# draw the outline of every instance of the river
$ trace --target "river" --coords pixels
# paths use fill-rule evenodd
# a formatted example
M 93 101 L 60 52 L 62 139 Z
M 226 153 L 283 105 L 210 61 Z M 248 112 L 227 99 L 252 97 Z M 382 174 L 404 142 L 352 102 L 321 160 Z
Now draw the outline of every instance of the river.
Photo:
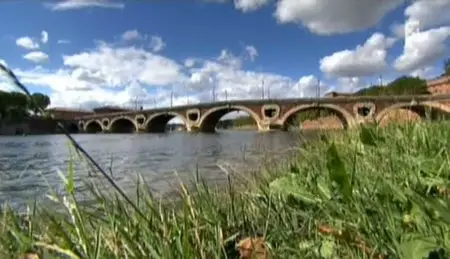
M 299 133 L 278 132 L 262 133 L 247 131 L 224 131 L 214 134 L 196 134 L 181 132 L 161 134 L 81 134 L 73 135 L 76 140 L 104 168 L 111 172 L 116 181 L 125 191 L 130 192 L 135 189 L 136 174 L 140 174 L 154 190 L 161 195 L 172 192 L 178 182 L 175 171 L 183 181 L 190 178 L 197 174 L 209 182 L 219 182 L 226 179 L 226 173 L 217 164 L 225 164 L 227 169 L 231 167 L 244 172 L 248 168 L 254 168 L 261 163 L 261 157 L 269 155 L 283 155 L 289 148 L 299 146 Z M 71 152 L 66 137 L 62 135 L 41 135 L 37 136 L 0 136 L 0 204 L 7 202 L 17 209 L 21 210 L 36 199 L 40 201 L 45 199 L 50 190 L 61 192 L 63 185 L 59 171 L 66 175 Z M 83 185 L 82 179 L 90 179 L 86 163 L 82 163 L 74 154 L 76 187 L 81 190 Z

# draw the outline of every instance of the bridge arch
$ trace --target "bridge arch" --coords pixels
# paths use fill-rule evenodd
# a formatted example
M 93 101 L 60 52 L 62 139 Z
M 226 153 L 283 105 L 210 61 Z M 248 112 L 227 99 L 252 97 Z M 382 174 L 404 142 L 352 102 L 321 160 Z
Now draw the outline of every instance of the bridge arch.
M 380 111 L 376 117 L 376 121 L 379 125 L 387 115 L 392 112 L 399 110 L 406 110 L 411 111 L 419 115 L 422 119 L 427 117 L 429 111 L 431 119 L 436 119 L 439 115 L 443 115 L 450 116 L 450 106 L 437 102 L 429 101 L 424 102 L 416 103 L 400 103 L 392 105 Z
M 113 118 L 110 123 L 109 129 L 111 133 L 133 133 L 138 131 L 138 128 L 134 119 L 130 117 L 126 116 L 121 116 L 119 117 Z
M 316 110 L 326 110 L 330 111 L 339 118 L 344 128 L 351 128 L 355 126 L 356 122 L 352 115 L 346 110 L 337 105 L 331 104 L 319 104 L 321 105 L 313 104 L 308 104 L 306 105 L 300 105 L 290 109 L 283 115 L 281 119 L 281 123 L 284 129 L 287 129 L 290 124 L 292 124 L 297 115 L 302 112 Z
M 85 123 L 84 130 L 87 133 L 99 133 L 103 131 L 103 129 L 100 121 L 93 119 L 95 120 L 91 120 Z
M 144 122 L 144 126 L 147 132 L 152 133 L 163 133 L 166 131 L 166 127 L 170 120 L 175 119 L 173 118 L 179 117 L 183 122 L 186 127 L 187 127 L 187 119 L 182 114 L 175 112 L 162 112 L 160 113 L 154 114 L 147 118 L 148 119 Z
M 75 122 L 69 122 L 66 126 L 65 124 L 65 128 L 69 133 L 73 134 L 71 133 L 79 133 L 80 129 L 77 123 Z
M 261 120 L 259 115 L 250 109 L 244 106 L 238 105 L 226 105 L 228 106 L 223 106 L 211 108 L 202 115 L 198 124 L 199 126 L 199 131 L 204 132 L 215 132 L 215 129 L 218 123 L 223 116 L 231 112 L 238 111 L 242 111 L 248 113 L 253 119 L 258 126 Z

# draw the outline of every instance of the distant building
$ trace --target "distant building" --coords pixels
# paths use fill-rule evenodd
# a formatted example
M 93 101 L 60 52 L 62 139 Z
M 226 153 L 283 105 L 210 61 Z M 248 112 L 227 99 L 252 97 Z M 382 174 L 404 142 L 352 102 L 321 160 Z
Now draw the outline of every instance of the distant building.
M 450 76 L 443 76 L 436 79 L 431 80 L 427 81 L 427 85 L 428 89 L 429 92 L 434 95 L 439 94 L 450 94 Z
M 50 108 L 46 109 L 53 117 L 54 119 L 63 120 L 73 120 L 77 117 L 82 116 L 94 114 L 93 113 L 92 111 L 81 110 L 79 109 L 74 109 L 58 107 L 53 107 L 55 108 Z

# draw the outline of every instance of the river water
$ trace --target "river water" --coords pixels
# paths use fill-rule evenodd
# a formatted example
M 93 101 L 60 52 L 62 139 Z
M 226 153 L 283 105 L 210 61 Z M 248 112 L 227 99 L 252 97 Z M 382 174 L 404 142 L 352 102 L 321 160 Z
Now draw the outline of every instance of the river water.
M 173 191 L 180 179 L 186 180 L 198 175 L 210 182 L 219 182 L 227 179 L 223 168 L 231 168 L 245 172 L 248 168 L 255 169 L 260 164 L 264 156 L 272 156 L 277 155 L 281 157 L 291 148 L 298 147 L 300 140 L 298 133 L 278 132 L 262 133 L 246 131 L 224 131 L 214 134 L 196 134 L 181 132 L 161 134 L 99 134 L 95 135 L 83 134 L 73 135 L 83 148 L 105 169 L 110 172 L 118 184 L 127 192 L 135 191 L 137 173 L 141 175 L 156 193 L 163 195 Z M 82 190 L 82 180 L 93 178 L 86 164 L 79 160 L 73 151 L 69 147 L 67 138 L 62 135 L 41 135 L 39 136 L 0 136 L 0 204 L 7 202 L 17 209 L 22 209 L 36 199 L 40 201 L 45 200 L 50 189 L 60 193 L 63 189 L 63 181 L 58 171 L 67 176 L 69 160 L 75 161 L 75 173 L 76 187 Z M 217 165 L 224 165 L 222 169 Z M 177 171 L 178 177 L 173 173 Z

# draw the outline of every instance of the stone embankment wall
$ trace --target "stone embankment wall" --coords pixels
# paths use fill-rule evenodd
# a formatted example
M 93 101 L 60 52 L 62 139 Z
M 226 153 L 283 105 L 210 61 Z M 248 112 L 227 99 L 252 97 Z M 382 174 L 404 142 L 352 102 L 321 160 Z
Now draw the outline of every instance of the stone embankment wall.
M 57 132 L 56 122 L 51 120 L 44 119 L 38 118 L 32 118 L 27 121 L 19 123 L 0 124 L 0 135 L 12 135 L 33 134 L 53 134 Z

